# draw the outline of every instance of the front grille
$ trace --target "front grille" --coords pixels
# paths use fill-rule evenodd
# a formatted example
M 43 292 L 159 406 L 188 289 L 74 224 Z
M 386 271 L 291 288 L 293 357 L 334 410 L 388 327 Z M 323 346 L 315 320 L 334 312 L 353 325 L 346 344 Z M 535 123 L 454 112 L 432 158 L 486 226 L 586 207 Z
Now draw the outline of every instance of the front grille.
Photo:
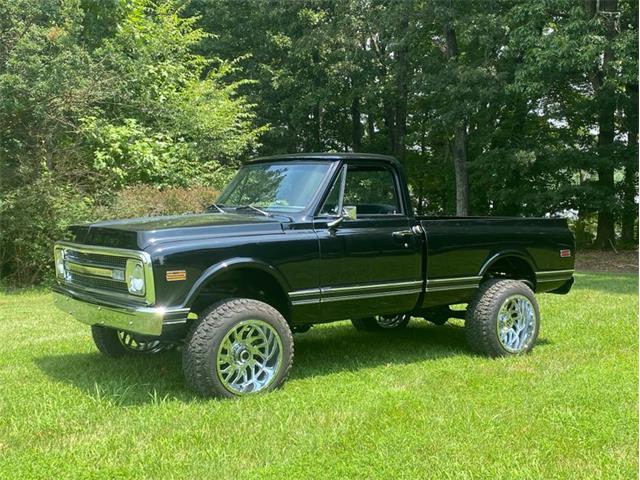
M 120 275 L 123 276 L 128 258 L 134 258 L 134 256 L 129 257 L 104 253 L 88 252 L 76 250 L 71 247 L 67 247 L 63 249 L 66 268 L 66 273 L 65 280 L 68 284 L 82 288 L 89 289 L 110 295 L 125 296 L 132 298 L 129 294 L 127 285 L 124 279 L 119 279 L 109 278 L 113 274 L 112 270 L 118 270 Z M 86 272 L 73 267 L 74 264 L 83 267 L 89 267 Z
M 74 272 L 68 272 L 68 278 L 71 283 L 79 286 L 121 293 L 128 294 L 128 289 L 126 283 L 105 278 L 95 277 Z
M 73 250 L 67 249 L 65 253 L 65 258 L 81 264 L 90 265 L 96 265 L 124 269 L 126 266 L 127 257 L 104 254 L 90 253 L 86 253 Z

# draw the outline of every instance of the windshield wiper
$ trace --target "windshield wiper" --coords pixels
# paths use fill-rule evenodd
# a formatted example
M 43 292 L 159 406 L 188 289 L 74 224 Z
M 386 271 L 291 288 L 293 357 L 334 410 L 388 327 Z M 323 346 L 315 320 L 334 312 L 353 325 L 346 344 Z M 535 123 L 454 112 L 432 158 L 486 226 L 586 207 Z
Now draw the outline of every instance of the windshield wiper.
M 217 212 L 222 213 L 226 213 L 220 206 L 214 203 L 215 204 L 212 204 L 206 208 L 206 211 L 217 210 Z
M 271 216 L 269 213 L 253 205 L 249 204 L 248 205 L 244 205 L 235 207 L 236 211 L 241 210 L 252 210 L 263 215 L 267 217 Z

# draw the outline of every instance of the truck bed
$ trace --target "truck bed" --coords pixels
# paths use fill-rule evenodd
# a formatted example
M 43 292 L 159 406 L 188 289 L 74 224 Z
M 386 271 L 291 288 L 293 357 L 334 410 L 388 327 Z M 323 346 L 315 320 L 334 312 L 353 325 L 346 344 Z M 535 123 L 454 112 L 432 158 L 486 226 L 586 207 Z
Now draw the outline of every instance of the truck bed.
M 515 270 L 538 292 L 559 290 L 571 277 L 574 266 L 574 240 L 565 219 L 554 218 L 476 217 L 451 217 L 421 216 L 416 219 L 425 232 L 426 244 L 426 293 L 423 300 L 423 307 L 445 303 L 466 302 L 484 277 L 489 274 L 499 275 L 501 269 Z

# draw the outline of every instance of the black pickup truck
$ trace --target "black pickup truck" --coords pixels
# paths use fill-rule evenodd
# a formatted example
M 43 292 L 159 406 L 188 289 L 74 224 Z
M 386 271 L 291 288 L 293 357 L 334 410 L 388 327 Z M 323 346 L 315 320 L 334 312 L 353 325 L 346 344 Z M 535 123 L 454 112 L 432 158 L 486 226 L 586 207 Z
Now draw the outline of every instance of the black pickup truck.
M 392 157 L 364 154 L 298 154 L 255 159 L 242 167 L 216 203 L 200 214 L 110 221 L 71 227 L 72 242 L 57 242 L 54 251 L 57 283 L 53 289 L 56 305 L 91 327 L 94 340 L 101 353 L 115 357 L 127 354 L 153 353 L 180 344 L 182 348 L 184 373 L 189 386 L 204 396 L 232 397 L 275 389 L 284 382 L 293 362 L 293 333 L 307 331 L 312 324 L 349 319 L 357 330 L 386 331 L 405 327 L 411 317 L 421 317 L 439 325 L 454 317 L 464 318 L 468 343 L 473 350 L 489 356 L 517 355 L 531 351 L 538 336 L 541 318 L 534 292 L 568 293 L 573 283 L 574 240 L 564 219 L 477 217 L 420 217 L 414 215 L 402 166 Z M 466 312 L 449 306 L 467 303 Z

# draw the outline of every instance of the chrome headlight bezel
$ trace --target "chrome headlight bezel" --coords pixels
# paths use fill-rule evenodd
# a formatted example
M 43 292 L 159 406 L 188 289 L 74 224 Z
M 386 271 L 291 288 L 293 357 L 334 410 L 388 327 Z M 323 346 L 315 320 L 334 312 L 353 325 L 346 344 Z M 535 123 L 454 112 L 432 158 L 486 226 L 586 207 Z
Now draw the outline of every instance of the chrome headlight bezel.
M 131 295 L 141 296 L 141 297 L 145 296 L 146 290 L 146 277 L 144 265 L 142 261 L 138 259 L 127 259 L 125 273 L 125 280 L 128 290 Z
M 156 300 L 153 268 L 151 256 L 145 251 L 108 247 L 79 244 L 61 240 L 54 245 L 54 260 L 63 258 L 64 276 L 60 276 L 56 266 L 56 279 L 60 283 L 82 291 L 111 297 L 125 302 L 132 301 L 136 303 L 143 302 L 147 306 L 155 305 Z M 91 285 L 88 286 L 75 281 L 72 272 L 69 267 L 69 262 L 78 262 L 71 255 L 75 256 L 76 252 L 83 254 L 90 254 L 104 255 L 112 257 L 123 257 L 134 262 L 134 265 L 142 265 L 144 290 L 136 290 L 134 294 L 129 291 L 130 283 L 127 278 L 126 261 L 124 270 L 120 270 L 124 276 L 122 280 L 114 278 L 113 274 L 109 277 L 115 281 L 121 281 L 127 288 L 123 291 L 115 291 Z M 103 265 L 95 265 L 99 269 L 104 269 Z M 116 267 L 108 266 L 112 268 L 115 272 Z M 56 253 L 59 249 L 62 253 Z M 139 274 L 139 268 L 136 273 Z
M 64 279 L 67 277 L 67 273 L 64 261 L 65 261 L 64 254 L 64 250 L 58 247 L 54 247 L 54 263 L 55 273 L 57 278 Z

